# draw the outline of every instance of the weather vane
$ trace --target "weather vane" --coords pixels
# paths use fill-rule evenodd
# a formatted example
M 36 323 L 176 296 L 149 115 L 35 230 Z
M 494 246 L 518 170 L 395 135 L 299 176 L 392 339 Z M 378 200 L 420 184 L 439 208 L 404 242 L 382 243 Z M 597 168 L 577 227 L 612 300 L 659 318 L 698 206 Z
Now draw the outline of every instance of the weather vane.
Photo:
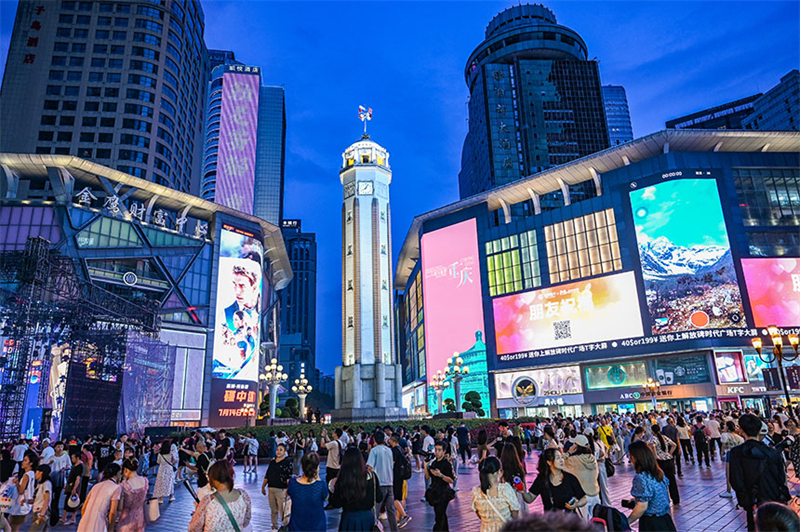
M 364 135 L 367 136 L 367 121 L 372 120 L 373 112 L 372 108 L 366 108 L 363 106 L 359 106 L 359 118 L 364 124 Z

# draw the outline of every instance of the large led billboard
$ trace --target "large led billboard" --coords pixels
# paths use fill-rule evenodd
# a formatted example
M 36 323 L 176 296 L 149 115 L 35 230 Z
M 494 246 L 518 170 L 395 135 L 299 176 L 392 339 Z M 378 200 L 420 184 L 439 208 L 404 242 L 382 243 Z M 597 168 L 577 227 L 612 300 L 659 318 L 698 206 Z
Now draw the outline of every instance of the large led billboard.
M 643 330 L 635 279 L 633 272 L 625 272 L 616 274 L 584 280 L 497 298 L 493 300 L 496 341 L 498 355 L 557 347 L 638 337 L 643 336 Z
M 263 246 L 255 234 L 223 224 L 220 237 L 212 378 L 211 419 L 217 419 L 217 426 L 228 426 L 240 423 L 250 415 L 245 412 L 251 409 L 255 412 L 255 393 L 258 381 L 261 316 L 261 303 L 263 280 Z M 233 403 L 235 396 L 239 398 L 234 409 L 229 403 Z M 241 400 L 252 395 L 253 401 Z
M 579 365 L 542 369 L 532 369 L 513 372 L 495 373 L 495 382 L 496 396 L 497 400 L 510 399 L 521 406 L 527 406 L 536 404 L 538 398 L 559 397 L 564 395 L 579 394 L 583 393 Z
M 753 316 L 756 327 L 765 327 L 771 325 L 782 327 L 795 327 L 800 325 L 800 258 L 757 258 L 755 259 L 742 259 L 742 267 Z
M 716 181 L 712 179 L 677 179 L 632 191 L 630 195 L 652 333 L 661 334 L 702 329 L 741 328 L 746 326 L 740 293 Z
M 471 219 L 423 234 L 421 239 L 426 365 L 427 381 L 430 385 L 431 378 L 436 372 L 445 368 L 447 359 L 456 353 L 463 353 L 474 347 L 484 332 L 484 321 L 476 219 Z M 473 383 L 489 383 L 484 353 L 482 361 L 475 360 L 470 368 L 470 378 L 463 381 L 461 388 L 462 398 L 473 389 L 481 394 L 484 406 L 489 404 L 488 387 L 484 385 L 478 386 Z M 436 397 L 431 390 L 429 394 L 429 404 L 432 412 L 436 411 Z M 453 396 L 451 391 L 444 396 Z
M 215 195 L 215 202 L 249 214 L 253 214 L 255 173 L 260 75 L 251 73 L 225 72 L 223 76 L 222 105 L 221 107 Z

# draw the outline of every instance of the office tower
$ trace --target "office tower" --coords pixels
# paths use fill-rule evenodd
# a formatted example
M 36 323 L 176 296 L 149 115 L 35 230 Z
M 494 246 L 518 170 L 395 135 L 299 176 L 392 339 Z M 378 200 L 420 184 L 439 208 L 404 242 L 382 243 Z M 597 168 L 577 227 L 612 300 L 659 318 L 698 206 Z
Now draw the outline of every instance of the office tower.
M 254 207 L 253 214 L 275 225 L 280 225 L 283 214 L 285 156 L 286 120 L 284 87 L 261 86 L 259 98 Z
M 797 131 L 800 114 L 800 71 L 795 69 L 781 78 L 780 83 L 768 91 L 759 98 L 753 102 L 753 114 L 741 122 L 744 129 L 783 131 Z
M 211 49 L 208 50 L 209 62 L 209 71 L 212 72 L 218 66 L 226 64 L 241 65 L 244 64 L 236 60 L 234 51 Z
M 603 99 L 608 130 L 609 140 L 609 146 L 613 147 L 633 140 L 633 133 L 628 102 L 624 87 L 611 85 L 606 85 L 602 87 Z
M 666 129 L 731 129 L 736 130 L 743 129 L 743 121 L 753 114 L 755 101 L 763 95 L 759 94 L 729 102 L 673 119 L 666 122 Z
M 301 364 L 305 364 L 306 376 L 318 390 L 315 353 L 316 339 L 316 280 L 317 258 L 316 237 L 315 233 L 303 232 L 301 220 L 291 219 L 282 221 L 282 233 L 294 276 L 293 280 L 281 293 L 281 326 L 279 347 L 280 353 L 278 358 L 288 374 L 290 383 L 299 377 Z
M 101 2 L 81 1 L 46 2 L 21 0 L 17 9 L 0 99 L 0 153 L 71 154 L 180 191 L 196 193 L 199 189 L 204 133 L 203 109 L 205 98 L 208 59 L 203 38 L 204 16 L 199 0 L 157 4 L 116 1 Z
M 392 259 L 390 236 L 389 186 L 392 179 L 392 173 L 388 163 L 389 153 L 365 134 L 362 139 L 349 146 L 342 155 L 343 161 L 339 174 L 343 190 L 342 219 L 342 365 L 336 368 L 334 419 L 375 420 L 398 419 L 402 412 L 401 405 L 402 383 L 401 366 L 395 361 L 393 335 Z
M 518 5 L 501 12 L 487 26 L 484 40 L 469 57 L 464 72 L 469 91 L 469 129 L 463 146 L 461 170 L 459 174 L 459 193 L 462 198 L 502 186 L 543 170 L 607 148 L 609 144 L 597 61 L 588 59 L 587 45 L 575 31 L 556 23 L 556 16 L 542 5 Z M 569 201 L 560 190 L 532 200 L 534 210 L 555 208 Z M 573 201 L 596 195 L 592 185 L 569 186 L 568 191 Z
M 223 63 L 213 69 L 209 86 L 202 189 L 202 198 L 253 215 L 259 98 L 261 82 L 261 68 L 256 66 Z

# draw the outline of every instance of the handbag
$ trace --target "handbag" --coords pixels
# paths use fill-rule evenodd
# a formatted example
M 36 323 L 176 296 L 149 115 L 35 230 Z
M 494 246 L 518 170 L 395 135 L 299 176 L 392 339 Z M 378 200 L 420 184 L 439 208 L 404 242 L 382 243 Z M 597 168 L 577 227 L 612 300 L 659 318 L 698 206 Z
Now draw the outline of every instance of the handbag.
M 373 510 L 374 520 L 372 528 L 371 527 L 372 532 L 384 532 L 384 528 L 381 522 L 379 517 L 378 506 L 378 501 L 373 506 Z M 380 487 L 378 484 L 378 480 L 376 475 L 372 475 L 375 493 L 375 499 L 379 499 Z M 382 495 L 380 498 L 383 499 Z
M 160 518 L 160 508 L 157 498 L 152 498 L 145 501 L 145 509 L 144 513 L 145 519 L 147 523 L 153 523 Z
M 615 467 L 610 458 L 606 458 L 604 462 L 605 465 L 607 478 L 614 476 L 615 472 Z

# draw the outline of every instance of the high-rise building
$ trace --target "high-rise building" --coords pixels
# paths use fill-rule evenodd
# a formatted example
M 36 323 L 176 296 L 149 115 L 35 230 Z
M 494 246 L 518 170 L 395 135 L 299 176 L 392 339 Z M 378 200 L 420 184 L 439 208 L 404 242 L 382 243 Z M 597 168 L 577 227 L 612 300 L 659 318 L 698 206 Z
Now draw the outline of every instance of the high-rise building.
M 236 60 L 234 52 L 229 50 L 208 49 L 209 63 L 209 70 L 213 72 L 216 67 L 224 64 L 243 65 L 244 64 Z
M 256 167 L 253 214 L 258 217 L 279 226 L 283 218 L 286 121 L 284 88 L 275 86 L 261 86 L 260 91 L 258 117 Z
M 198 193 L 201 172 L 204 128 L 203 110 L 205 98 L 208 58 L 203 38 L 204 16 L 199 0 L 177 1 L 141 4 L 128 1 L 74 1 L 46 2 L 21 0 L 18 5 L 0 97 L 0 152 L 74 155 L 180 191 Z
M 603 98 L 609 138 L 609 146 L 613 147 L 633 140 L 633 132 L 628 102 L 624 86 L 606 85 L 602 87 Z
M 209 86 L 202 189 L 202 198 L 253 215 L 253 202 L 255 185 L 259 95 L 261 83 L 261 67 L 230 63 L 222 63 L 213 69 Z
M 762 97 L 761 93 L 729 102 L 673 119 L 666 122 L 666 129 L 703 129 L 707 130 L 718 129 L 731 129 L 736 130 L 743 129 L 743 121 L 753 114 L 755 101 Z
M 392 264 L 389 195 L 392 173 L 388 163 L 389 153 L 365 134 L 362 139 L 349 146 L 342 155 L 343 160 L 339 175 L 343 190 L 342 221 L 342 366 L 336 367 L 334 419 L 398 419 L 401 413 L 401 367 L 396 363 L 393 336 L 393 318 Z
M 540 5 L 518 5 L 501 12 L 487 26 L 484 40 L 471 55 L 466 63 L 465 76 L 470 93 L 469 108 L 469 129 L 463 146 L 461 170 L 459 174 L 459 194 L 463 198 L 507 184 L 549 168 L 607 148 L 609 144 L 597 61 L 588 59 L 587 45 L 576 32 L 557 23 L 554 13 Z M 565 186 L 562 190 L 531 198 L 528 206 L 535 212 L 569 203 L 569 194 L 576 200 L 594 196 L 596 192 L 591 185 Z
M 303 232 L 300 219 L 283 220 L 282 231 L 287 252 L 294 274 L 293 281 L 281 293 L 281 326 L 278 358 L 289 376 L 290 383 L 299 377 L 302 364 L 305 364 L 306 374 L 313 385 L 318 389 L 318 379 L 315 371 L 316 365 L 315 349 L 316 345 L 316 286 L 317 252 L 315 233 Z
M 782 77 L 779 84 L 753 102 L 753 113 L 741 122 L 744 129 L 783 131 L 797 131 L 800 114 L 800 71 L 795 69 Z

